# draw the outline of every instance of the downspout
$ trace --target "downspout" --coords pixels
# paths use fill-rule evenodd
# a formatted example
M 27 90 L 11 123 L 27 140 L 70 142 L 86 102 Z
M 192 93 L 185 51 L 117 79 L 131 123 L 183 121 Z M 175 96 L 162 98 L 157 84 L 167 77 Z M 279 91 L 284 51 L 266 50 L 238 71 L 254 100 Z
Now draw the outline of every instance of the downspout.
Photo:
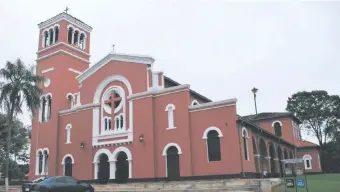
M 241 165 L 241 173 L 243 177 L 244 178 L 245 178 L 244 167 L 243 166 L 242 151 L 241 143 L 240 138 L 240 129 L 239 127 L 237 131 L 238 131 L 239 148 L 240 155 Z M 241 119 L 241 129 L 243 125 L 243 122 Z
M 154 179 L 157 180 L 157 156 L 156 143 L 157 145 L 156 138 L 157 138 L 156 135 L 156 130 L 155 113 L 155 107 L 154 98 L 153 96 L 151 97 L 152 101 L 152 117 L 153 127 L 152 125 L 153 129 L 153 142 L 154 142 L 153 146 L 154 150 L 153 149 L 154 157 Z
M 189 142 L 190 158 L 190 162 L 191 176 L 194 176 L 193 169 L 194 171 L 193 166 L 193 159 L 192 161 L 193 157 L 192 143 L 192 139 L 190 137 L 192 137 L 191 126 L 191 117 L 189 109 L 189 106 L 188 108 L 188 120 L 189 120 L 188 124 L 189 128 L 188 126 L 189 131 Z
M 58 175 L 58 167 L 59 163 L 58 165 L 59 149 L 59 139 L 60 135 L 59 130 L 60 127 L 59 108 L 57 110 L 57 128 L 56 143 L 56 155 L 55 170 L 55 175 Z

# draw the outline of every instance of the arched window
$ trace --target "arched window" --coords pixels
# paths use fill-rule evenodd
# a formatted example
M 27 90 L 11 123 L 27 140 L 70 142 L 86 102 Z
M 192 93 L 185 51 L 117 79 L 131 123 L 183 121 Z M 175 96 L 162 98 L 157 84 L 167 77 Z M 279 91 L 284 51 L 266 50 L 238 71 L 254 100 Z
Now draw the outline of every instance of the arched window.
M 123 121 L 124 123 L 123 119 L 123 115 L 121 113 L 120 118 L 120 128 L 123 128 Z
M 81 49 L 85 49 L 85 34 L 83 33 L 81 33 L 80 38 L 79 46 Z
M 46 99 L 43 95 L 41 98 L 41 120 L 43 123 L 46 119 L 45 118 L 46 105 L 47 101 L 46 103 Z
M 75 31 L 74 34 L 73 43 L 74 45 L 78 45 L 79 43 L 79 39 L 80 35 L 79 37 L 79 31 Z
M 53 29 L 50 29 L 49 32 L 49 45 L 51 45 L 55 42 L 53 42 L 54 38 L 54 33 Z
M 220 143 L 219 135 L 217 131 L 216 130 L 212 130 L 208 132 L 207 137 L 208 153 L 208 157 L 209 161 L 219 161 L 221 160 Z
M 69 44 L 73 44 L 73 29 L 71 26 L 68 31 L 68 42 Z
M 168 114 L 168 128 L 166 129 L 171 129 L 175 128 L 174 123 L 174 114 L 175 106 L 172 104 L 168 104 L 165 109 L 166 112 L 167 110 Z
M 121 118 L 117 117 L 115 119 L 116 126 L 114 127 L 118 130 L 120 127 L 120 119 Z
M 47 113 L 46 120 L 50 120 L 51 118 L 51 111 L 52 99 L 51 95 L 47 95 Z
M 307 154 L 303 156 L 303 157 L 304 162 L 305 166 L 306 171 L 308 169 L 312 169 L 312 157 L 309 155 Z
M 276 136 L 281 137 L 282 135 L 282 123 L 279 121 L 275 121 L 274 123 L 273 121 L 272 127 L 274 128 L 275 134 Z
M 71 142 L 71 133 L 72 125 L 70 124 L 69 123 L 66 127 L 66 144 L 72 143 Z
M 245 127 L 244 129 L 243 127 L 242 131 L 242 135 L 244 150 L 244 154 L 245 160 L 249 160 L 248 144 L 248 140 L 249 136 L 248 138 L 248 133 Z
M 59 32 L 59 28 L 57 25 L 54 29 L 55 34 L 55 38 L 54 42 L 57 42 L 58 40 Z
M 49 36 L 48 31 L 45 31 L 44 34 L 44 47 L 48 46 L 49 44 Z
M 48 161 L 49 155 L 47 150 L 45 150 L 44 153 L 44 159 L 43 157 L 44 161 L 43 166 L 44 164 L 43 168 L 44 166 L 43 170 L 43 174 L 47 175 L 48 173 Z
M 43 171 L 43 154 L 40 150 L 38 153 L 38 163 L 39 161 L 38 166 L 38 174 L 41 175 Z
M 106 117 L 104 117 L 104 122 L 105 130 L 106 132 L 109 128 L 109 121 L 107 120 L 110 120 Z
M 64 169 L 64 176 L 67 176 L 72 177 L 72 170 L 74 162 L 73 157 L 70 155 L 66 155 L 64 158 L 63 162 L 62 162 Z

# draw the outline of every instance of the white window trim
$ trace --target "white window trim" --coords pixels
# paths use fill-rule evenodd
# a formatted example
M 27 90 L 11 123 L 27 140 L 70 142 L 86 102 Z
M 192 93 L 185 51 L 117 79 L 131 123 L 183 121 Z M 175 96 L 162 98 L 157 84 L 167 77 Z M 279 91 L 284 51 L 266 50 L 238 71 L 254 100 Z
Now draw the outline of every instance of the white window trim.
M 209 138 L 207 136 L 209 132 L 213 130 L 216 131 L 217 131 L 218 135 L 218 137 L 223 137 L 223 135 L 220 129 L 216 127 L 212 126 L 213 127 L 208 127 L 204 132 L 202 138 L 203 139 L 204 139 L 206 144 L 207 160 L 209 162 L 217 162 L 215 161 L 210 161 L 209 158 L 208 141 L 207 139 Z M 220 150 L 221 148 L 221 142 L 220 144 Z
M 194 104 L 199 105 L 199 102 L 197 100 L 193 100 L 191 103 L 191 107 L 192 106 L 196 105 Z
M 71 164 L 74 165 L 75 161 L 74 162 L 74 157 L 70 154 L 66 154 L 63 158 L 61 164 L 63 168 L 63 176 L 65 176 L 65 161 L 67 157 L 70 157 L 72 161 L 71 160 Z M 73 166 L 72 167 L 73 170 Z
M 71 133 L 72 125 L 71 124 L 67 124 L 66 129 L 65 127 L 66 131 L 66 143 L 64 144 L 70 144 L 71 142 Z
M 244 137 L 245 139 L 246 137 L 246 144 L 245 142 L 246 148 L 247 156 L 246 160 L 249 161 L 250 161 L 249 154 L 249 147 L 248 149 L 249 143 L 248 144 L 249 135 L 247 130 L 244 126 L 242 129 L 242 142 Z M 243 134 L 245 130 L 246 134 L 246 135 Z
M 174 117 L 175 105 L 173 104 L 169 104 L 165 107 L 165 111 L 167 111 L 168 119 L 167 117 L 168 121 L 168 125 L 166 129 L 168 130 L 171 129 L 175 129 L 176 127 L 174 123 Z
M 166 177 L 168 177 L 168 173 L 167 160 L 167 150 L 171 147 L 173 146 L 177 148 L 178 152 L 178 155 L 181 155 L 182 153 L 181 147 L 176 143 L 169 143 L 163 148 L 162 155 L 163 156 L 165 157 L 165 169 Z
M 305 168 L 307 170 L 308 170 L 312 169 L 312 158 L 309 154 L 305 154 L 303 157 Z M 311 167 L 307 167 L 307 161 L 311 161 L 309 162 L 310 166 Z

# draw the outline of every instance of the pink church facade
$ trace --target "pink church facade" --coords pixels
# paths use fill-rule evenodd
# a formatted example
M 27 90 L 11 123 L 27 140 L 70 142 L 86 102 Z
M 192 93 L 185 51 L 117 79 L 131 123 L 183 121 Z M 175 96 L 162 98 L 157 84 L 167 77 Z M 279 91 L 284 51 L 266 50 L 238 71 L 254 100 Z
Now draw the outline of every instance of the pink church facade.
M 190 85 L 177 83 L 162 72 L 153 70 L 154 58 L 147 56 L 123 54 L 112 51 L 101 60 L 90 67 L 90 39 L 92 27 L 66 13 L 62 13 L 39 24 L 40 32 L 36 71 L 47 79 L 41 86 L 43 90 L 40 109 L 36 114 L 32 123 L 31 154 L 29 180 L 46 175 L 69 175 L 81 180 L 99 180 L 103 182 L 110 180 L 118 181 L 167 179 L 172 180 L 209 177 L 213 178 L 226 177 L 251 177 L 265 170 L 274 176 L 284 172 L 279 162 L 284 159 L 300 157 L 305 159 L 304 163 L 308 172 L 320 172 L 321 168 L 318 158 L 318 146 L 302 141 L 298 126 L 301 122 L 290 113 L 266 113 L 250 116 L 238 116 L 236 109 L 237 99 L 232 98 L 220 101 L 213 101 L 190 89 Z

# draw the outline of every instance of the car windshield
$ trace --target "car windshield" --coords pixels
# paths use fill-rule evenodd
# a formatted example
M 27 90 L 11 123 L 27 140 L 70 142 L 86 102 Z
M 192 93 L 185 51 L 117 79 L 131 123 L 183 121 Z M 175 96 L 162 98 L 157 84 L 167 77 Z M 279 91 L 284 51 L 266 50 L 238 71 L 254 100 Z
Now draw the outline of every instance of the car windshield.
M 38 178 L 32 181 L 32 183 L 41 183 L 39 182 L 43 181 L 49 177 L 41 177 L 39 178 Z
M 48 183 L 54 179 L 56 177 L 46 177 L 42 180 L 38 182 L 40 183 Z

